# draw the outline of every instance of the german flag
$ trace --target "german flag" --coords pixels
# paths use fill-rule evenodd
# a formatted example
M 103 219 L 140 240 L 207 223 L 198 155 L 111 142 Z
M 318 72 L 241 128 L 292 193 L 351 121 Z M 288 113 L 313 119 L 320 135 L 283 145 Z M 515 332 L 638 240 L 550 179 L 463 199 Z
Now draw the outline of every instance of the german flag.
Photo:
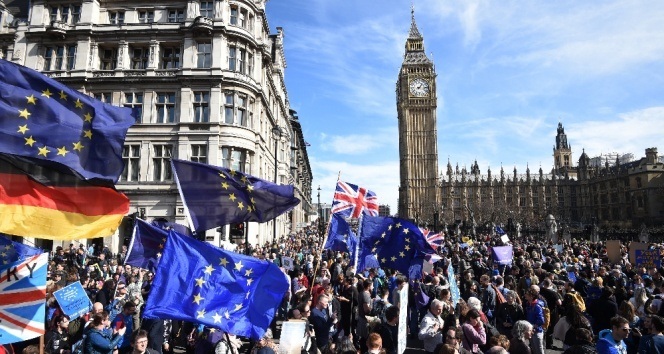
M 87 181 L 74 174 L 55 165 L 45 165 L 43 161 L 38 161 L 0 153 L 0 232 L 20 236 L 59 240 L 83 239 L 110 236 L 115 233 L 123 217 L 129 212 L 129 199 L 123 194 L 119 192 L 108 182 L 92 180 Z

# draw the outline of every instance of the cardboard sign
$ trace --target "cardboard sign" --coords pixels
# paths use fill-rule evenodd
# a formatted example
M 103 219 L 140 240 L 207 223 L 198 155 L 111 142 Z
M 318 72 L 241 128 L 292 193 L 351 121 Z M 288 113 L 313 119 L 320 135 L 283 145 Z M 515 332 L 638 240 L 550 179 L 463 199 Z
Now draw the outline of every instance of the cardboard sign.
M 631 264 L 635 264 L 636 260 L 636 253 L 635 255 L 636 250 L 648 250 L 649 246 L 647 243 L 637 242 L 632 241 L 634 242 L 630 242 L 629 247 L 629 260 Z
M 69 285 L 53 293 L 53 294 L 64 314 L 68 316 L 72 320 L 73 320 L 88 312 L 92 309 L 92 304 L 80 281 Z
M 635 264 L 640 267 L 646 267 L 647 269 L 654 268 L 659 268 L 661 265 L 661 259 L 659 255 L 659 250 L 635 250 Z
M 399 306 L 399 316 L 398 333 L 397 354 L 402 354 L 405 352 L 407 343 L 407 328 L 408 298 L 409 286 L 407 282 L 399 293 L 400 297 Z
M 293 270 L 294 266 L 294 263 L 292 258 L 290 257 L 285 257 L 285 256 L 281 258 L 283 268 L 287 270 Z
M 291 320 L 283 322 L 278 351 L 279 354 L 300 354 L 305 343 L 305 339 L 306 321 L 302 320 Z M 311 344 L 315 346 L 315 343 Z
M 616 240 L 610 240 L 606 242 L 607 254 L 608 257 L 611 263 L 620 263 L 622 257 L 620 249 L 621 249 L 621 245 L 620 241 Z
M 508 236 L 508 235 L 505 234 L 501 236 L 501 241 L 506 244 L 510 242 L 510 240 Z

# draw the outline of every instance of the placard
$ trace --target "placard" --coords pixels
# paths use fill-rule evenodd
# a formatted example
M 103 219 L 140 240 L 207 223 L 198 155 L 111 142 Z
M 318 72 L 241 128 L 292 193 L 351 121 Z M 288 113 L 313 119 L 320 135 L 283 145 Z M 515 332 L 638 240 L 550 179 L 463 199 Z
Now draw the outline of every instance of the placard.
M 646 267 L 647 269 L 654 268 L 659 268 L 661 265 L 661 259 L 659 255 L 659 250 L 635 250 L 635 264 L 640 267 Z
M 510 240 L 507 234 L 503 234 L 501 237 L 501 241 L 506 244 L 510 242 Z
M 449 288 L 454 307 L 456 308 L 457 304 L 461 298 L 460 293 L 455 276 L 453 268 L 451 263 L 450 263 L 447 270 L 448 274 L 448 283 L 450 287 Z
M 610 240 L 606 242 L 607 254 L 608 257 L 611 263 L 620 263 L 622 257 L 621 252 L 621 242 L 617 240 Z
M 290 320 L 282 323 L 282 326 L 278 354 L 300 354 L 305 341 L 306 320 Z M 311 345 L 316 345 L 314 341 Z
M 92 303 L 90 300 L 81 283 L 77 281 L 53 293 L 54 296 L 64 314 L 68 316 L 72 320 L 73 320 L 88 312 L 92 309 Z
M 560 254 L 563 252 L 563 245 L 561 244 L 554 244 L 553 247 L 559 255 Z
M 281 259 L 282 264 L 283 268 L 290 271 L 291 270 L 293 270 L 294 266 L 293 260 L 291 257 L 287 257 L 283 256 Z
M 399 293 L 400 297 L 399 306 L 399 318 L 398 333 L 397 354 L 402 354 L 406 351 L 407 337 L 407 325 L 408 299 L 409 285 L 407 282 Z
M 632 241 L 634 242 L 630 242 L 629 247 L 629 260 L 631 264 L 635 264 L 636 260 L 635 250 L 648 250 L 650 246 L 646 243 L 638 242 Z

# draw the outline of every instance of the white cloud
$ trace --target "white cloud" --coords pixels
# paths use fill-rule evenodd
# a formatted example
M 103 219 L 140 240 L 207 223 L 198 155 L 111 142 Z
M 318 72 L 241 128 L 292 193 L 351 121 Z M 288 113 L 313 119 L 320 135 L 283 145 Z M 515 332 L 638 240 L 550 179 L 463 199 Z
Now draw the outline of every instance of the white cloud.
M 362 134 L 336 135 L 326 135 L 321 145 L 322 151 L 328 151 L 343 155 L 378 154 L 377 158 L 384 158 L 385 149 L 393 149 L 398 147 L 398 132 L 396 126 L 387 126 L 389 127 L 374 128 L 369 132 Z

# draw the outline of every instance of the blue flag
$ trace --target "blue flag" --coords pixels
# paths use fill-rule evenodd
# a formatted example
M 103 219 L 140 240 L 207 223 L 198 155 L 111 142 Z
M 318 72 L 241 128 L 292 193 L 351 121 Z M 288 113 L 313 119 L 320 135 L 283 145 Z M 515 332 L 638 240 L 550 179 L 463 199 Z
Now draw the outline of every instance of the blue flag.
M 196 322 L 234 334 L 258 340 L 264 335 L 272 320 L 278 307 L 289 287 L 288 278 L 274 263 L 230 252 L 170 230 L 161 260 L 158 266 L 144 313 L 145 318 L 175 319 Z
M 31 247 L 18 242 L 13 241 L 5 235 L 0 234 L 0 265 L 12 263 L 37 255 L 45 252 L 40 249 Z
M 340 214 L 332 214 L 332 217 L 330 221 L 330 229 L 327 240 L 323 248 L 340 252 L 355 252 L 351 247 L 351 242 L 354 246 L 357 243 L 355 234 L 346 220 Z
M 181 234 L 189 236 L 193 236 L 192 231 L 188 227 L 174 222 L 170 222 L 163 218 L 157 218 L 152 220 L 151 225 L 155 226 L 162 229 L 166 231 L 173 230 Z
M 502 246 L 498 247 L 492 247 L 492 254 L 494 262 L 495 262 L 501 265 L 507 265 L 512 264 L 513 258 L 513 246 Z
M 0 152 L 21 156 L 35 158 L 66 166 L 80 175 L 84 180 L 96 178 L 116 182 L 123 171 L 122 151 L 125 137 L 128 129 L 135 121 L 130 108 L 119 107 L 104 103 L 33 70 L 4 60 L 0 60 L 0 140 Z
M 263 222 L 271 220 L 284 213 L 289 211 L 299 204 L 300 200 L 294 196 L 294 187 L 290 185 L 278 185 L 241 172 L 200 163 L 173 159 L 172 165 L 182 200 L 188 211 L 195 231 L 200 232 L 224 225 L 246 221 Z
M 420 229 L 414 224 L 408 220 L 391 217 L 377 217 L 364 215 L 362 222 L 362 240 L 363 252 L 367 252 L 367 247 L 371 247 L 369 252 L 375 255 L 381 267 L 385 267 L 395 269 L 404 274 L 408 274 L 410 278 L 416 278 L 421 276 L 422 264 L 427 254 L 432 254 L 436 252 L 428 245 L 425 237 Z
M 496 226 L 495 229 L 496 233 L 501 236 L 505 234 L 505 232 L 500 226 Z
M 126 264 L 149 270 L 153 272 L 155 271 L 160 258 L 163 252 L 165 243 L 169 232 L 158 227 L 151 225 L 141 219 L 136 219 L 132 240 L 129 247 L 125 261 Z

